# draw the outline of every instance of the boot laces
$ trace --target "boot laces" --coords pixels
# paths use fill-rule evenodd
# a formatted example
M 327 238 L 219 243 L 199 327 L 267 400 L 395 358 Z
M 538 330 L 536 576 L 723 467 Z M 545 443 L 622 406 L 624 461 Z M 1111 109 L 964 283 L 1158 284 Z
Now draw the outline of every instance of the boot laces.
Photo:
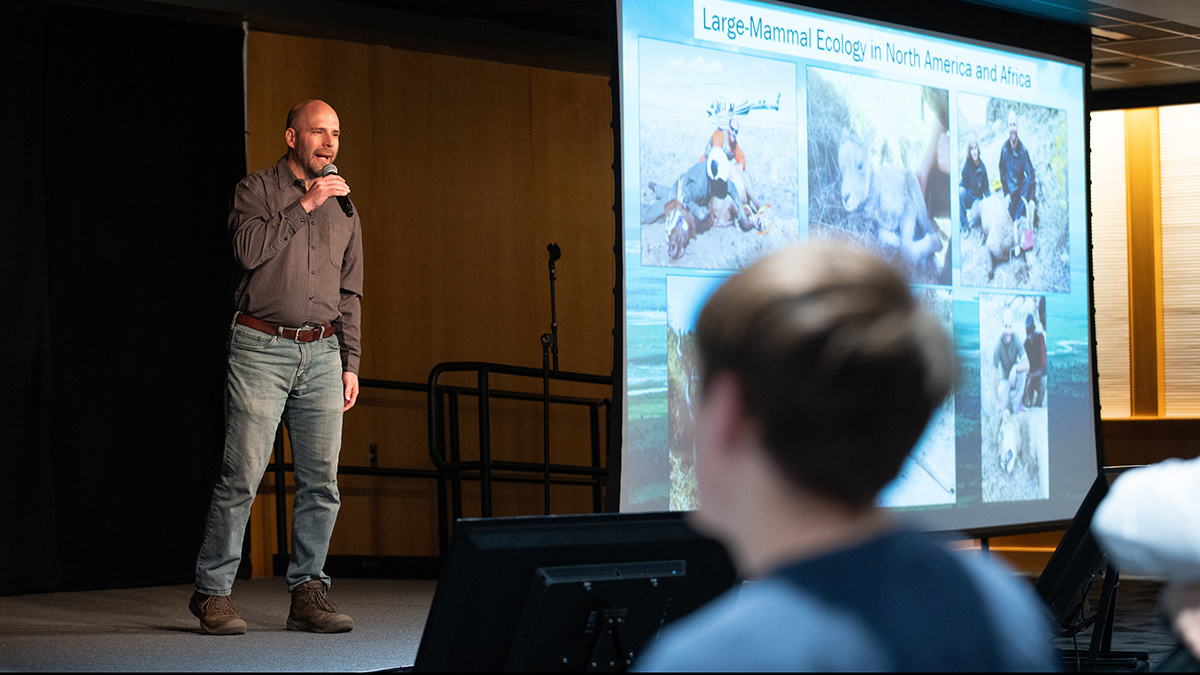
M 329 613 L 336 613 L 337 607 L 327 596 L 323 589 L 306 589 L 302 591 L 308 598 L 311 603 L 322 610 Z
M 234 607 L 231 599 L 227 596 L 211 596 L 200 604 L 201 610 L 209 617 L 214 619 L 225 616 L 235 615 Z

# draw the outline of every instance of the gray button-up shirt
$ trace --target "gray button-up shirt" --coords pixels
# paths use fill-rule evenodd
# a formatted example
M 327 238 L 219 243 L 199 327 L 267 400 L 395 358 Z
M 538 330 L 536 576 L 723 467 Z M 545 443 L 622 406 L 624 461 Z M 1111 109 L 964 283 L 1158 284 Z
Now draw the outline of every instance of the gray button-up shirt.
M 234 300 L 237 310 L 264 321 L 289 327 L 332 323 L 341 344 L 343 370 L 357 374 L 360 360 L 360 302 L 363 286 L 361 227 L 357 210 L 352 217 L 346 217 L 335 198 L 330 198 L 309 215 L 298 202 L 305 192 L 304 181 L 294 177 L 285 156 L 273 166 L 244 177 L 235 190 L 228 226 L 238 267 L 235 282 Z

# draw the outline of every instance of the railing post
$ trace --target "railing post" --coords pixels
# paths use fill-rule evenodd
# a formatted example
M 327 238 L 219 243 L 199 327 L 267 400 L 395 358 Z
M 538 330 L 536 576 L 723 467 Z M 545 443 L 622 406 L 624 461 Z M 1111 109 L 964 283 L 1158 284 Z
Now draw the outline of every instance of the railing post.
M 449 454 L 451 465 L 455 467 L 461 458 L 459 424 L 459 396 L 457 390 L 447 391 L 448 401 L 449 431 L 450 439 Z M 451 475 L 453 521 L 462 517 L 462 484 L 460 471 L 454 470 Z
M 550 515 L 550 487 L 551 483 L 550 456 L 550 380 L 549 345 L 543 340 L 543 440 L 544 490 L 544 515 Z M 552 285 L 552 297 L 553 295 L 553 283 Z M 553 271 L 551 278 L 553 282 Z
M 589 408 L 591 452 L 592 468 L 601 469 L 601 463 L 599 407 L 599 403 L 590 403 Z M 593 498 L 593 513 L 601 513 L 603 509 L 600 478 L 597 474 L 592 488 Z
M 478 372 L 479 412 L 480 459 L 481 463 L 480 475 L 481 483 L 481 516 L 486 518 L 492 516 L 492 485 L 490 447 L 490 426 L 489 409 L 488 370 L 487 365 L 481 365 Z

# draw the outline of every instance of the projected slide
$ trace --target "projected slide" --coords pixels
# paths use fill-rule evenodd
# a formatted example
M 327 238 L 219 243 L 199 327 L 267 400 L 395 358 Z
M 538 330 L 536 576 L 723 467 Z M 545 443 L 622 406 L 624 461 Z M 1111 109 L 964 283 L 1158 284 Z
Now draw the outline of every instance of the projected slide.
M 880 495 L 880 505 L 891 507 L 954 504 L 956 495 L 955 428 L 955 397 L 950 396 L 934 414 L 922 437 L 901 469 L 897 478 Z M 952 317 L 953 313 L 952 296 L 948 289 L 920 288 L 914 291 L 931 314 L 941 320 L 944 328 L 953 338 Z
M 1012 501 L 1026 499 L 1045 499 L 1049 497 L 1047 414 L 1050 404 L 1045 389 L 1047 367 L 1045 297 L 985 294 L 980 297 L 980 334 L 982 339 L 980 357 L 981 389 L 984 393 L 981 408 L 983 446 L 981 458 L 983 501 Z
M 1096 446 L 1091 354 L 1083 66 L 1061 58 L 773 2 L 682 0 L 620 0 L 617 4 L 622 265 L 620 343 L 623 354 L 621 510 L 693 510 L 704 502 L 696 486 L 692 429 L 698 401 L 695 320 L 706 299 L 730 275 L 776 249 L 817 238 L 852 242 L 891 262 L 909 278 L 914 294 L 942 324 L 956 345 L 961 371 L 956 390 L 939 408 L 897 478 L 880 496 L 880 505 L 919 517 L 931 529 L 978 529 L 1070 519 L 1096 476 Z
M 1066 292 L 1070 290 L 1070 235 L 1067 184 L 1067 115 L 1061 110 L 1001 99 L 962 94 L 958 98 L 958 146 L 964 174 L 977 167 L 987 180 L 979 193 L 972 195 L 971 205 L 962 211 L 969 216 L 963 229 L 961 275 L 963 285 L 1011 289 Z
M 808 120 L 809 237 L 834 238 L 856 243 L 904 268 L 914 283 L 951 284 L 949 208 L 950 175 L 937 167 L 937 151 L 949 129 L 947 90 L 836 71 L 810 68 L 807 76 Z
M 644 39 L 639 46 L 640 93 L 639 128 L 640 148 L 642 265 L 736 270 L 764 253 L 796 239 L 798 202 L 796 79 L 794 63 Z M 725 194 L 712 194 L 709 185 L 720 187 Z M 709 180 L 725 176 L 728 181 Z

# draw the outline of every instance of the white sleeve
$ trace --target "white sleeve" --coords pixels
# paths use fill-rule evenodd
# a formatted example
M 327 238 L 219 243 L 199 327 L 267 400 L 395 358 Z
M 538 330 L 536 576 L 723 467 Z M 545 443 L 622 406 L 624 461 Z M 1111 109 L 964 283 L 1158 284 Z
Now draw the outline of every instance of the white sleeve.
M 1092 522 L 1093 531 L 1102 546 L 1125 572 L 1161 577 L 1174 582 L 1200 581 L 1200 457 L 1189 460 L 1170 459 L 1153 465 L 1130 470 L 1119 476 L 1097 509 Z

